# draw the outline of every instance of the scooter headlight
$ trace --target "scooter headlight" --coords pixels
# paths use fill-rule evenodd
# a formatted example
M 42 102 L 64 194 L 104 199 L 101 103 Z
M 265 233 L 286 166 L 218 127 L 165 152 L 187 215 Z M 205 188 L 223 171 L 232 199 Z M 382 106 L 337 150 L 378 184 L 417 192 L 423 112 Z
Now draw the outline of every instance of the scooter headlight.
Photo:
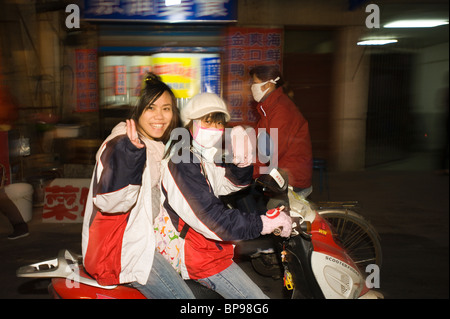
M 328 284 L 336 293 L 340 295 L 344 298 L 348 298 L 351 292 L 351 289 L 353 285 L 353 281 L 351 277 L 347 274 L 339 270 L 329 266 L 325 266 L 323 270 L 325 278 Z

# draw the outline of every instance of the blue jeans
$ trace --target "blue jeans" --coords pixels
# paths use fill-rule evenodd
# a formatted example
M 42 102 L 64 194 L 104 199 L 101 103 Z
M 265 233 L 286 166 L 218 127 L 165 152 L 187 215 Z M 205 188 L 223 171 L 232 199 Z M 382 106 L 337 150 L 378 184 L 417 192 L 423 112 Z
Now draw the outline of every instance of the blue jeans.
M 132 286 L 137 289 L 146 297 L 150 299 L 194 299 L 195 297 L 190 289 L 181 277 L 164 257 L 157 251 L 155 251 L 152 269 L 147 282 L 146 285 L 142 285 L 136 282 L 131 283 Z
M 269 299 L 262 291 L 247 275 L 238 265 L 233 262 L 228 268 L 217 274 L 206 278 L 198 279 L 197 281 L 206 287 L 215 291 L 225 298 L 228 299 Z

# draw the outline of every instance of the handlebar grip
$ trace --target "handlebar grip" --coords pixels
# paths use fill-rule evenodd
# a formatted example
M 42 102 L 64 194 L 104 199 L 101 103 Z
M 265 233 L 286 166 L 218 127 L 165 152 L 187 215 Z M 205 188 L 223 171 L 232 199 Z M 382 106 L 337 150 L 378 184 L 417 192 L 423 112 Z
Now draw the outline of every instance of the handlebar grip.
M 274 209 L 272 209 L 266 212 L 266 216 L 271 219 L 278 217 L 281 212 L 285 207 L 286 206 L 281 206 Z M 282 231 L 283 227 L 279 227 L 274 229 L 273 234 L 276 236 L 280 236 Z
M 283 227 L 279 227 L 279 228 L 274 229 L 273 234 L 276 236 L 280 236 L 282 231 Z
M 266 216 L 271 219 L 278 217 L 281 212 L 285 207 L 286 206 L 281 206 L 270 210 L 266 212 Z

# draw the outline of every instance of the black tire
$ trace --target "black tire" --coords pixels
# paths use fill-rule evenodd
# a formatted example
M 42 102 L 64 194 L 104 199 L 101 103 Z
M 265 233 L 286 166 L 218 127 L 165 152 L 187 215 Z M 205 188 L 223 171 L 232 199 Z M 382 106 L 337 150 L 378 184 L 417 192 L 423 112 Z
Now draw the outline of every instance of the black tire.
M 255 271 L 262 276 L 271 277 L 274 279 L 277 279 L 283 276 L 282 266 L 275 253 L 265 254 L 261 253 L 258 257 L 251 257 L 251 263 Z
M 317 212 L 331 225 L 343 247 L 359 268 L 361 273 L 365 274 L 367 265 L 372 264 L 376 264 L 380 269 L 382 262 L 382 251 L 379 236 L 374 227 L 365 219 L 360 215 L 352 211 L 346 210 L 325 210 Z

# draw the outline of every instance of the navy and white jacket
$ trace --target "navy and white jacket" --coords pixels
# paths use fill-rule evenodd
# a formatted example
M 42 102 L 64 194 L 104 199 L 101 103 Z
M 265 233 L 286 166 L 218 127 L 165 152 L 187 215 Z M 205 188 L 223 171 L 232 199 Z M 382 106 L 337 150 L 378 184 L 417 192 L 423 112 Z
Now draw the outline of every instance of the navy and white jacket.
M 126 124 L 122 121 L 113 130 L 110 136 L 104 142 L 96 155 L 96 163 L 86 204 L 82 234 L 82 251 L 85 270 L 102 285 L 109 285 L 127 283 L 136 281 L 143 284 L 147 282 L 152 266 L 155 250 L 155 237 L 153 229 L 153 216 L 159 212 L 153 212 L 153 202 L 152 189 L 160 187 L 160 166 L 164 151 L 163 143 L 140 137 L 147 147 L 140 149 L 136 148 L 126 135 Z
M 185 225 L 189 225 L 181 251 L 181 272 L 184 279 L 196 279 L 205 278 L 217 274 L 231 265 L 234 254 L 234 246 L 230 241 L 253 239 L 260 235 L 262 228 L 262 221 L 259 215 L 228 208 L 221 201 L 218 196 L 230 194 L 246 187 L 250 184 L 252 178 L 253 166 L 240 168 L 233 164 L 219 163 L 203 158 L 193 147 L 189 153 L 189 161 L 173 161 L 173 157 L 162 162 L 162 204 L 171 218 L 173 224 L 180 233 Z

